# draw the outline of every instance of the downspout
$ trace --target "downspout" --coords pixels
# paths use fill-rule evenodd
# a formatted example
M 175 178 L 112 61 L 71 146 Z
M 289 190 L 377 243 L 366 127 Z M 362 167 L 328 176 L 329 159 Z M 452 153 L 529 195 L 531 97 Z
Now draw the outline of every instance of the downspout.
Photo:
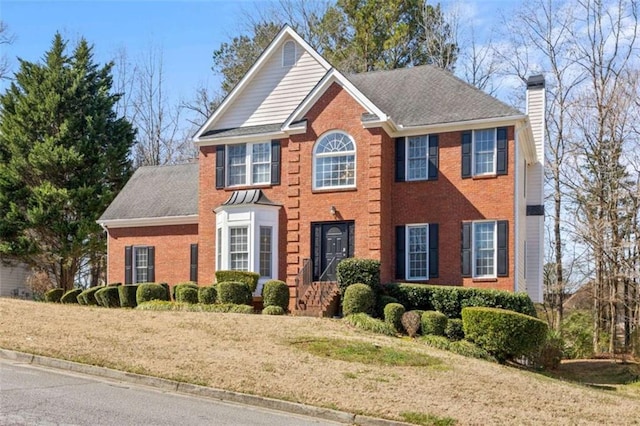
M 106 270 L 106 280 L 105 285 L 109 283 L 109 234 L 107 226 L 103 223 L 99 223 L 99 224 L 104 231 L 105 231 L 107 240 L 107 253 L 106 266 L 105 264 Z

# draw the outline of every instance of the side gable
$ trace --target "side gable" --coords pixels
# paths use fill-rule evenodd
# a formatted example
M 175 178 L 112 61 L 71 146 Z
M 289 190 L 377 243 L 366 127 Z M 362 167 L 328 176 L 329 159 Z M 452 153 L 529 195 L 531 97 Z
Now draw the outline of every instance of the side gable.
M 206 133 L 217 130 L 280 123 L 284 122 L 287 118 L 331 67 L 321 56 L 288 26 L 285 26 L 248 72 L 194 137 L 196 141 Z M 283 60 L 283 47 L 287 44 L 287 55 L 292 54 L 291 43 L 295 44 L 295 64 L 289 65 Z M 287 60 L 292 59 L 288 55 Z

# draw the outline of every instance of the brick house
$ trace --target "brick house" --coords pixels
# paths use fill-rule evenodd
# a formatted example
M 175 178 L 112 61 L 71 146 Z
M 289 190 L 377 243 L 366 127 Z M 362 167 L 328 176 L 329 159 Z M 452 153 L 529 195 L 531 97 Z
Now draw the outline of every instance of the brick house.
M 527 116 L 442 70 L 429 66 L 347 75 L 336 70 L 287 25 L 193 138 L 200 151 L 198 161 L 192 164 L 140 168 L 99 220 L 108 233 L 108 282 L 166 281 L 171 284 L 192 279 L 205 286 L 213 282 L 215 269 L 233 269 L 260 272 L 262 283 L 271 277 L 287 281 L 294 297 L 304 281 L 334 281 L 336 264 L 345 257 L 380 259 L 382 282 L 398 281 L 527 291 L 535 302 L 542 298 L 544 80 L 540 75 L 529 79 L 527 93 Z

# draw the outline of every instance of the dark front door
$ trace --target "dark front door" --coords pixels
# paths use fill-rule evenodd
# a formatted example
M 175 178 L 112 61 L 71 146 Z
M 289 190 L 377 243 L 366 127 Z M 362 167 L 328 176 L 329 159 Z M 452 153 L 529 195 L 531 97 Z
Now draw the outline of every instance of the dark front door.
M 354 226 L 353 222 L 330 222 L 328 223 L 317 223 L 312 226 L 313 255 L 314 267 L 314 280 L 323 281 L 336 281 L 336 268 L 338 264 L 342 259 L 353 256 L 353 230 Z

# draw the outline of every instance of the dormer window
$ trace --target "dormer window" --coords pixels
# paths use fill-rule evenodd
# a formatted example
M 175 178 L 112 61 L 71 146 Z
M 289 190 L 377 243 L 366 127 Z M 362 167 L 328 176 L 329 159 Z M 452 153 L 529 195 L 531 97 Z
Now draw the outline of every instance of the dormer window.
M 285 42 L 282 49 L 282 67 L 290 67 L 296 64 L 296 45 L 294 41 L 288 40 L 290 41 Z

